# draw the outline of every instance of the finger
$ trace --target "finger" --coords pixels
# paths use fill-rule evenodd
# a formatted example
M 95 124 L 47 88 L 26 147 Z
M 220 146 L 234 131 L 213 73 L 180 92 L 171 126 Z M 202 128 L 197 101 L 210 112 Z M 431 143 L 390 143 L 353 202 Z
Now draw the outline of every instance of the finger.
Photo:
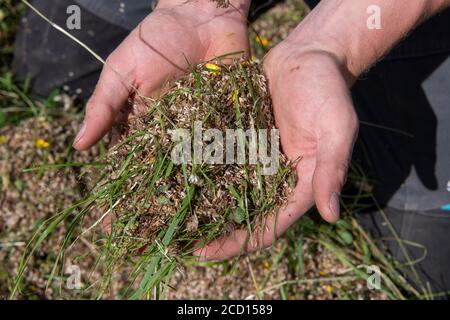
M 322 217 L 329 222 L 336 222 L 340 216 L 340 192 L 345 182 L 353 148 L 357 134 L 357 123 L 356 116 L 351 115 L 344 124 L 341 121 L 341 128 L 332 129 L 328 131 L 319 139 L 317 147 L 317 159 L 313 179 L 313 190 L 316 206 Z
M 129 56 L 128 52 L 127 39 L 125 42 L 112 53 L 102 71 L 99 81 L 93 94 L 89 100 L 86 107 L 86 113 L 83 124 L 74 142 L 74 147 L 78 150 L 84 150 L 89 148 L 99 141 L 111 128 L 122 107 L 126 104 L 130 94 L 131 88 L 134 78 L 134 65 L 132 61 L 121 58 Z
M 245 254 L 253 251 L 271 246 L 276 239 L 280 236 L 296 221 L 307 211 L 311 208 L 313 201 L 311 188 L 305 189 L 303 184 L 298 184 L 292 196 L 289 200 L 286 206 L 280 209 L 277 215 L 272 215 L 266 218 L 264 222 L 253 231 L 250 236 L 248 229 L 241 229 L 234 231 L 231 235 L 215 240 L 204 247 L 195 251 L 193 256 L 197 256 L 200 260 L 225 260 L 241 254 Z

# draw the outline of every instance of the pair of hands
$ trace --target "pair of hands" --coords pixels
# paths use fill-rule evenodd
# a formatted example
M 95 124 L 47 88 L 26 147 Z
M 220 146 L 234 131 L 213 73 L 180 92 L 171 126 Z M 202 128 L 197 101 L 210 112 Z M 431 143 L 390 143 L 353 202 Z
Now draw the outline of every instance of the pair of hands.
M 277 126 L 279 130 L 283 152 L 292 159 L 302 158 L 297 165 L 298 183 L 286 207 L 281 209 L 275 223 L 274 218 L 268 218 L 265 230 L 259 230 L 246 244 L 247 230 L 238 230 L 225 239 L 218 239 L 195 253 L 203 259 L 225 259 L 237 255 L 245 244 L 247 251 L 269 246 L 273 243 L 275 234 L 280 235 L 315 204 L 325 221 L 334 222 L 339 218 L 339 193 L 344 182 L 358 126 L 349 91 L 351 80 L 339 59 L 325 50 L 300 45 L 288 39 L 269 52 L 264 61 L 264 69 L 268 77 Z M 108 58 L 95 91 L 87 105 L 84 124 L 73 146 L 79 150 L 90 148 L 108 132 L 128 100 L 133 87 L 146 95 L 154 95 L 166 81 L 180 76 L 188 67 L 188 62 L 194 65 L 221 55 L 239 51 L 249 52 L 248 31 L 246 17 L 235 8 L 223 9 L 219 13 L 193 5 L 186 4 L 177 6 L 160 6 L 144 20 Z

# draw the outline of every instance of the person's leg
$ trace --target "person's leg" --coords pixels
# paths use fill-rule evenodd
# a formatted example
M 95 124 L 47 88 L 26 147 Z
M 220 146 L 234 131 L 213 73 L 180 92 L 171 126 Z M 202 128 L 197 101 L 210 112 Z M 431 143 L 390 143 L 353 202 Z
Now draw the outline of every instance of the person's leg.
M 22 20 L 22 24 L 16 39 L 13 67 L 14 73 L 19 80 L 23 80 L 30 75 L 32 82 L 32 92 L 45 97 L 54 89 L 60 88 L 70 95 L 86 100 L 90 97 L 99 77 L 102 67 L 101 63 L 79 45 L 52 27 L 34 12 L 29 9 Z M 121 42 L 129 33 L 135 27 L 153 10 L 157 2 L 153 0 L 99 0 L 95 1 L 87 0 L 35 0 L 32 4 L 52 21 L 65 29 L 105 59 Z M 67 30 L 66 25 L 68 17 L 67 8 L 74 4 L 79 5 L 81 12 L 81 30 Z M 256 19 L 259 15 L 283 0 L 268 0 L 266 1 L 255 1 L 252 5 L 250 13 L 250 20 Z
M 375 178 L 375 196 L 381 206 L 385 207 L 385 211 L 399 237 L 403 240 L 412 260 L 419 259 L 426 249 L 426 256 L 415 266 L 423 283 L 429 282 L 433 290 L 437 292 L 450 290 L 450 277 L 447 271 L 450 267 L 450 245 L 446 240 L 450 232 L 450 213 L 447 209 L 450 202 L 450 194 L 448 186 L 450 178 L 450 138 L 448 134 L 450 119 L 450 53 L 440 53 L 381 62 L 355 85 L 352 92 L 356 108 L 361 121 L 360 138 L 355 150 L 355 162 L 370 170 Z M 379 211 L 358 215 L 362 225 L 376 237 L 390 238 L 388 247 L 395 258 L 405 262 L 405 256 L 392 239 L 394 235 L 389 230 Z M 410 280 L 415 279 L 408 273 Z
M 435 296 L 439 299 L 450 298 L 450 274 L 448 270 L 450 266 L 450 247 L 448 243 L 450 228 L 450 213 L 440 209 L 424 211 L 409 211 L 390 208 L 384 208 L 383 210 L 359 215 L 358 219 L 362 227 L 371 233 L 374 238 L 378 239 L 383 248 L 392 254 L 400 264 L 399 268 L 417 288 L 428 290 L 428 284 L 435 294 L 442 293 Z M 389 227 L 389 223 L 391 223 L 402 242 L 403 249 Z M 407 263 L 411 261 L 414 265 L 413 270 Z M 383 219 L 386 214 L 387 220 Z
M 32 92 L 45 97 L 54 89 L 61 88 L 71 95 L 76 95 L 85 101 L 90 96 L 101 72 L 102 64 L 98 61 L 82 47 L 52 27 L 40 17 L 29 9 L 24 17 L 16 40 L 13 65 L 14 74 L 20 81 L 30 76 L 32 80 Z M 67 8 L 75 2 L 68 0 L 51 1 L 47 0 L 35 0 L 32 4 L 51 20 L 72 34 L 105 59 L 115 49 L 128 34 L 129 30 L 107 21 L 81 6 L 81 30 L 67 30 L 66 25 L 68 17 Z

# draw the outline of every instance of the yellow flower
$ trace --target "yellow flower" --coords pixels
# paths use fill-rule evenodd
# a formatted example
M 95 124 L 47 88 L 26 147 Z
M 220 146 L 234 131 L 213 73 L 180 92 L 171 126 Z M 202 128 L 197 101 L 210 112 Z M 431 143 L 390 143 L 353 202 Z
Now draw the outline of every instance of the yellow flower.
M 49 147 L 50 145 L 50 143 L 43 139 L 40 139 L 40 138 L 35 141 L 35 147 L 39 149 L 45 149 Z
M 239 97 L 239 91 L 237 90 L 235 90 L 232 96 L 232 102 L 235 103 L 236 103 L 236 102 Z
M 221 67 L 216 64 L 212 63 L 207 63 L 206 65 L 205 63 L 205 68 L 209 71 L 211 71 L 213 75 L 218 75 L 219 73 L 220 75 Z
M 328 275 L 328 273 L 323 271 L 320 271 L 319 274 L 320 276 L 324 277 Z
M 263 47 L 267 47 L 269 45 L 269 41 L 266 37 L 260 36 L 256 36 L 255 41 Z
M 332 285 L 326 285 L 325 289 L 330 295 L 332 293 L 334 289 Z
M 263 261 L 263 266 L 265 269 L 269 269 L 270 267 L 270 263 L 266 260 Z
M 0 145 L 2 145 L 6 143 L 6 137 L 2 135 L 0 135 Z

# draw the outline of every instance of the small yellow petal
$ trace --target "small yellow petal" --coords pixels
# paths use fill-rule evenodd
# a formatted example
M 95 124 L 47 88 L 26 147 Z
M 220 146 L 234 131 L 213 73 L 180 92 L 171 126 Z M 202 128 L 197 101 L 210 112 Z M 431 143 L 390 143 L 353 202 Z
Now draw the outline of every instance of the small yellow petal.
M 35 144 L 36 148 L 41 149 L 45 149 L 49 147 L 50 146 L 49 142 L 45 141 L 47 140 L 41 139 L 37 139 L 35 142 Z
M 256 36 L 256 38 L 255 38 L 257 43 L 264 47 L 267 47 L 269 44 L 269 40 L 265 37 L 260 36 Z
M 211 71 L 213 75 L 218 75 L 220 72 L 221 71 L 221 67 L 216 64 L 212 63 L 207 63 L 206 65 L 205 63 L 205 68 L 209 71 Z
M 332 293 L 334 289 L 332 285 L 327 285 L 325 288 L 325 289 L 330 295 Z
M 270 263 L 266 260 L 263 261 L 263 266 L 265 269 L 269 269 L 270 267 Z
M 236 103 L 236 102 L 239 97 L 239 91 L 237 90 L 235 90 L 232 97 L 232 102 L 235 103 Z
M 320 276 L 324 277 L 328 275 L 328 273 L 323 271 L 320 271 L 319 274 Z
M 2 135 L 0 135 L 0 145 L 6 144 L 6 137 Z

